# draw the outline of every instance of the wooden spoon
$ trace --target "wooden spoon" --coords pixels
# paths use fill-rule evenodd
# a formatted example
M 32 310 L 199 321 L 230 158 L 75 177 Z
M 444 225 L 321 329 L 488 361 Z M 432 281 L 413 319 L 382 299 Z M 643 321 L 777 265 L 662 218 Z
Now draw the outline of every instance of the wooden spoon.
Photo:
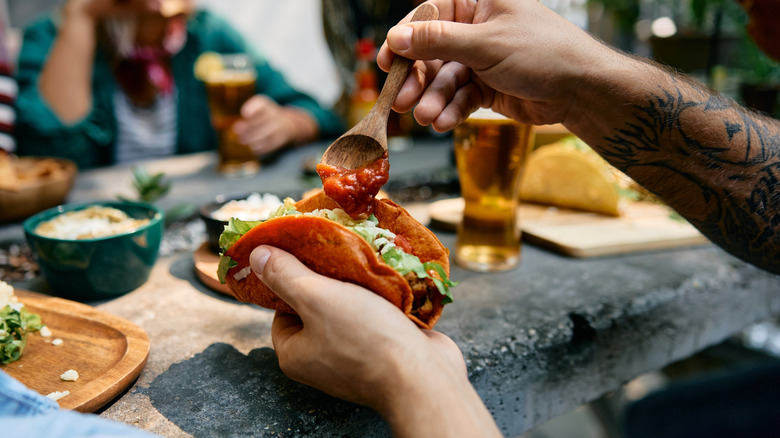
M 350 169 L 362 168 L 380 158 L 388 151 L 387 136 L 387 124 L 391 108 L 414 62 L 415 61 L 396 55 L 387 78 L 374 107 L 360 122 L 332 143 L 324 153 L 320 163 Z M 438 11 L 435 6 L 426 3 L 418 7 L 413 16 L 411 21 L 428 21 L 438 19 Z

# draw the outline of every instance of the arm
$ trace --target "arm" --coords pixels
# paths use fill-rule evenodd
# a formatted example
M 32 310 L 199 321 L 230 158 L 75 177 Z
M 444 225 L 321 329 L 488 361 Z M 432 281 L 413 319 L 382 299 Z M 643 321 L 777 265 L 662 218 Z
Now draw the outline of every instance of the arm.
M 50 17 L 34 23 L 25 29 L 16 76 L 19 86 L 19 95 L 15 104 L 17 116 L 15 131 L 20 154 L 54 156 L 72 159 L 82 168 L 108 164 L 112 161 L 116 129 L 111 103 L 112 76 L 108 65 L 95 49 L 94 25 L 98 17 L 146 7 L 146 0 L 130 0 L 120 4 L 110 0 L 69 0 L 61 10 L 62 21 L 57 25 Z
M 398 437 L 501 436 L 492 418 L 468 380 L 462 355 L 455 344 L 441 333 L 421 330 L 388 301 L 361 287 L 320 276 L 307 268 L 290 254 L 275 248 L 261 246 L 254 250 L 250 258 L 252 269 L 272 290 L 295 309 L 301 317 L 277 313 L 273 323 L 272 334 L 281 369 L 292 379 L 319 389 L 331 395 L 371 407 L 384 416 Z
M 56 38 L 41 72 L 39 80 L 40 93 L 55 114 L 65 123 L 72 124 L 84 118 L 90 113 L 92 106 L 92 75 L 96 44 L 96 27 L 99 20 L 104 17 L 125 13 L 138 13 L 152 6 L 147 6 L 148 0 L 133 0 L 122 2 L 111 0 L 68 0 L 61 9 L 61 21 Z
M 670 72 L 646 60 L 630 57 L 607 47 L 534 0 L 475 2 L 464 0 L 432 0 L 440 8 L 440 18 L 451 22 L 404 23 L 391 29 L 377 59 L 381 68 L 388 69 L 394 53 L 423 61 L 417 63 L 395 103 L 395 110 L 406 111 L 419 101 L 414 114 L 418 121 L 441 131 L 453 128 L 479 106 L 488 107 L 524 123 L 542 124 L 560 122 L 594 148 L 603 157 L 662 198 L 714 242 L 735 255 L 766 270 L 780 274 L 780 182 L 780 122 L 751 113 L 732 102 L 706 90 L 704 86 Z
M 41 72 L 38 85 L 41 97 L 46 101 L 53 112 L 65 123 L 72 124 L 88 115 L 92 106 L 92 88 L 91 84 L 94 54 L 96 45 L 95 19 L 87 11 L 86 2 L 82 0 L 71 0 L 62 7 L 62 20 L 54 43 Z
M 614 165 L 644 186 L 651 189 L 715 243 L 742 259 L 776 273 L 780 273 L 780 132 L 780 122 L 743 109 L 732 101 L 710 92 L 702 85 L 645 61 L 614 54 L 618 59 L 607 64 L 602 77 L 583 86 L 578 99 L 570 114 L 581 115 L 566 122 L 566 126 Z
M 23 42 L 18 61 L 18 66 L 15 77 L 19 85 L 19 93 L 15 105 L 17 117 L 14 134 L 17 139 L 18 153 L 25 155 L 57 156 L 72 159 L 82 168 L 108 163 L 112 143 L 115 137 L 115 130 L 113 118 L 107 108 L 106 96 L 96 95 L 95 105 L 99 111 L 91 110 L 88 116 L 75 123 L 69 124 L 65 123 L 48 104 L 47 100 L 42 96 L 39 85 L 41 73 L 58 33 L 58 29 L 51 19 L 46 18 L 32 24 L 25 29 Z

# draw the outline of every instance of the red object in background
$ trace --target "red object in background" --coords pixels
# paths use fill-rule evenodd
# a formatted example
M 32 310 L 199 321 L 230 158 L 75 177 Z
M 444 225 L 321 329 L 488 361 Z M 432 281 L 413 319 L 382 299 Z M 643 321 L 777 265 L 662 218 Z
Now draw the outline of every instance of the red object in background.
M 747 31 L 759 47 L 769 56 L 780 62 L 780 0 L 737 0 L 751 18 L 747 25 Z
M 376 72 L 373 67 L 375 55 L 375 46 L 373 42 L 370 38 L 361 38 L 356 45 L 356 64 L 354 76 L 356 85 L 350 96 L 350 106 L 348 116 L 348 121 L 349 127 L 353 127 L 368 114 L 375 104 L 379 95 Z

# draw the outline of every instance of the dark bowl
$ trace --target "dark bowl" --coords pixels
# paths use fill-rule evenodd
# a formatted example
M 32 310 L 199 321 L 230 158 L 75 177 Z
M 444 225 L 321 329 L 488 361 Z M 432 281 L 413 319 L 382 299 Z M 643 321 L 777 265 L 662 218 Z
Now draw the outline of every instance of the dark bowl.
M 223 195 L 217 196 L 214 201 L 202 205 L 199 209 L 199 214 L 204 222 L 206 229 L 208 246 L 211 251 L 215 253 L 220 253 L 219 238 L 228 222 L 214 218 L 212 214 L 223 206 L 229 201 L 245 199 L 252 194 L 247 192 L 247 194 L 227 196 Z M 283 201 L 287 196 L 296 200 L 300 199 L 301 193 L 296 192 L 294 193 L 286 193 L 282 195 L 274 193 Z
M 149 204 L 109 201 L 100 201 L 83 204 L 66 204 L 40 212 L 24 221 L 23 226 L 26 239 L 54 293 L 65 298 L 80 300 L 97 300 L 115 297 L 130 292 L 146 282 L 156 261 L 163 232 L 163 211 Z M 98 238 L 73 240 L 52 238 L 39 235 L 34 231 L 39 224 L 65 212 L 81 210 L 94 205 L 116 208 L 137 219 L 151 219 L 147 224 L 130 232 Z

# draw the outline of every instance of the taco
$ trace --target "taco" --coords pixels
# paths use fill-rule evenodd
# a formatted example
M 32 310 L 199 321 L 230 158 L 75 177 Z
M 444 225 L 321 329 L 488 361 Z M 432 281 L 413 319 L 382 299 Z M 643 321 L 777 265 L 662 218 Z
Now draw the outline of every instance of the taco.
M 440 317 L 444 305 L 452 301 L 450 288 L 456 284 L 449 280 L 449 252 L 430 230 L 411 217 L 406 210 L 386 198 L 373 201 L 373 214 L 364 220 L 354 220 L 331 199 L 323 191 L 311 197 L 295 203 L 290 199 L 264 222 L 245 222 L 232 218 L 219 240 L 222 252 L 218 273 L 221 281 L 227 284 L 236 299 L 271 309 L 294 314 L 294 310 L 276 295 L 250 271 L 249 256 L 254 248 L 263 244 L 277 247 L 293 254 L 309 268 L 322 275 L 362 286 L 385 298 L 401 310 L 421 328 L 432 328 Z
M 523 201 L 593 212 L 616 217 L 621 216 L 627 204 L 632 201 L 659 202 L 653 195 L 626 175 L 614 167 L 576 136 L 569 136 L 554 143 L 543 145 L 529 154 L 520 186 L 520 199 Z

